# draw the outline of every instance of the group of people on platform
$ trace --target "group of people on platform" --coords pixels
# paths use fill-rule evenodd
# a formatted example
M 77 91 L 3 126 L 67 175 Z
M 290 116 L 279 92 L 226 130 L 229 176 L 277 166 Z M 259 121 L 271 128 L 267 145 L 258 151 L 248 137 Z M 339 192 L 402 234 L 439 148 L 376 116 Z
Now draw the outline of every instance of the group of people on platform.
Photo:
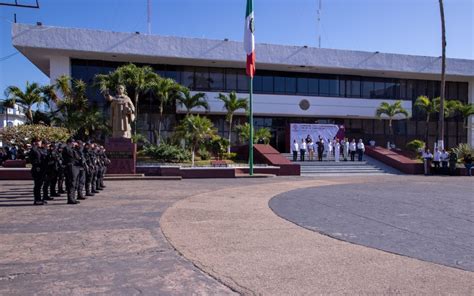
M 20 146 L 14 145 L 8 146 L 0 147 L 0 164 L 1 166 L 3 162 L 7 160 L 21 160 L 25 159 L 25 150 Z
M 324 139 L 320 135 L 315 143 L 309 134 L 305 139 L 301 139 L 300 143 L 295 139 L 293 142 L 292 147 L 293 161 L 298 161 L 298 152 L 300 157 L 300 161 L 311 161 L 316 160 L 314 155 L 317 155 L 317 161 L 329 160 L 333 160 L 338 163 L 341 159 L 348 162 L 348 160 L 355 161 L 357 154 L 357 160 L 362 161 L 365 150 L 365 146 L 361 138 L 357 143 L 355 138 L 350 143 L 348 138 L 340 139 L 335 137 L 332 139 Z
M 427 148 L 422 152 L 422 156 L 424 164 L 424 175 L 439 174 L 443 174 L 456 175 L 456 171 L 458 159 L 458 155 L 454 152 L 449 153 L 445 149 L 439 150 L 441 149 L 435 148 L 434 154 Z M 473 166 L 473 160 L 471 155 L 467 153 L 463 158 L 464 165 L 467 171 L 467 176 L 472 176 L 471 170 Z
M 106 155 L 104 147 L 92 142 L 75 141 L 74 139 L 68 139 L 66 144 L 50 142 L 43 140 L 34 139 L 28 152 L 29 160 L 32 166 L 31 172 L 34 182 L 34 205 L 43 205 L 64 193 L 67 193 L 67 204 L 79 204 L 80 200 L 84 200 L 88 197 L 94 195 L 105 188 L 104 181 L 104 177 L 107 167 L 110 162 Z

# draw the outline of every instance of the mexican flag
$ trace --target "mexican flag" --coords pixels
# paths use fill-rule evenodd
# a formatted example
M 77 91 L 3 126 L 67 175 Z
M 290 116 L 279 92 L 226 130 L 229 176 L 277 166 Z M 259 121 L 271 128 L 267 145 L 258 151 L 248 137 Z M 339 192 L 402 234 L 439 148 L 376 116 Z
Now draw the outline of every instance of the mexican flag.
M 246 11 L 245 29 L 244 34 L 244 48 L 246 52 L 247 57 L 246 62 L 246 72 L 248 76 L 253 77 L 255 73 L 255 53 L 254 30 L 254 17 L 253 4 L 253 0 L 247 0 Z

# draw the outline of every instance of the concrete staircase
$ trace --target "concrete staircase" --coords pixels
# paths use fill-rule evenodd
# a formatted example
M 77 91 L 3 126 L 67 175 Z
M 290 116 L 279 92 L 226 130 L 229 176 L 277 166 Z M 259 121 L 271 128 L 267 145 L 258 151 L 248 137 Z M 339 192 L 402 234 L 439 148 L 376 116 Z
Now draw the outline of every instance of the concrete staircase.
M 364 161 L 344 161 L 336 162 L 333 160 L 325 160 L 321 162 L 313 160 L 314 161 L 306 161 L 302 162 L 298 161 L 292 163 L 300 164 L 301 168 L 301 176 L 362 176 L 395 174 L 399 174 L 399 172 L 365 155 L 364 156 Z M 292 161 L 292 155 L 288 154 L 284 154 L 288 159 Z

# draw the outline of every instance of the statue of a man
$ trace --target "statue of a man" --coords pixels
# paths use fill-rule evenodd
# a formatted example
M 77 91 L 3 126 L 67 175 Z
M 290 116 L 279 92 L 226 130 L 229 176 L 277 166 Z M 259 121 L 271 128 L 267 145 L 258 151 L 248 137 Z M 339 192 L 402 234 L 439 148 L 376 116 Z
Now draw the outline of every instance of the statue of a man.
M 122 85 L 117 85 L 117 93 L 115 97 L 111 96 L 107 91 L 104 95 L 106 100 L 110 102 L 111 104 L 110 108 L 111 112 L 110 122 L 112 127 L 112 138 L 131 138 L 132 135 L 131 130 L 131 124 L 135 119 L 135 108 L 131 100 L 125 93 L 125 87 Z

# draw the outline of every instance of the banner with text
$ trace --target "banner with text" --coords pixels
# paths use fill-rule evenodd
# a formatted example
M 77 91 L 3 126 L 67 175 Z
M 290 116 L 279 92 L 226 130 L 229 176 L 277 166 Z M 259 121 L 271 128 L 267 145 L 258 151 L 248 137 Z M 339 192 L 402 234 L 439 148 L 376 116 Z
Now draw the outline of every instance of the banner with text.
M 327 139 L 332 139 L 335 137 L 342 139 L 344 138 L 344 127 L 332 124 L 290 124 L 290 146 L 295 139 L 299 143 L 301 143 L 301 139 L 305 139 L 309 134 L 315 143 L 320 137 L 327 141 Z

